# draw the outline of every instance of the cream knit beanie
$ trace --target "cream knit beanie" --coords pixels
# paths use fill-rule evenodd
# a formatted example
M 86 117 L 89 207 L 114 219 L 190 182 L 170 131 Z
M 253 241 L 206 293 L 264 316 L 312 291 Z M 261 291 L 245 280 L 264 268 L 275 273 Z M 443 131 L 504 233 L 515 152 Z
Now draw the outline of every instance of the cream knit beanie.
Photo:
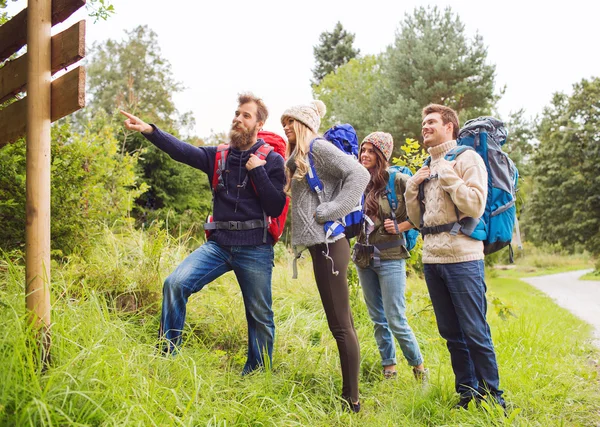
M 322 117 L 324 117 L 326 113 L 326 106 L 321 100 L 314 100 L 307 105 L 299 105 L 291 107 L 284 111 L 281 118 L 282 124 L 286 117 L 290 117 L 301 122 L 311 129 L 314 133 L 318 133 Z

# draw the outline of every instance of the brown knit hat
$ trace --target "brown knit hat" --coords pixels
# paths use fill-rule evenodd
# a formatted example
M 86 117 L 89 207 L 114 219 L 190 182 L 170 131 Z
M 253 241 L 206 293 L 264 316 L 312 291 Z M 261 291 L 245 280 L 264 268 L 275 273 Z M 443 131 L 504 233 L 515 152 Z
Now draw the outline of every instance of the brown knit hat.
M 326 113 L 326 106 L 321 100 L 313 100 L 309 105 L 299 105 L 291 107 L 284 111 L 281 117 L 282 125 L 285 117 L 290 117 L 301 122 L 311 129 L 314 133 L 318 133 L 322 117 L 324 117 Z
M 393 148 L 393 138 L 391 134 L 383 132 L 373 132 L 366 136 L 361 143 L 361 148 L 364 143 L 370 143 L 382 152 L 386 160 L 389 161 L 392 154 Z

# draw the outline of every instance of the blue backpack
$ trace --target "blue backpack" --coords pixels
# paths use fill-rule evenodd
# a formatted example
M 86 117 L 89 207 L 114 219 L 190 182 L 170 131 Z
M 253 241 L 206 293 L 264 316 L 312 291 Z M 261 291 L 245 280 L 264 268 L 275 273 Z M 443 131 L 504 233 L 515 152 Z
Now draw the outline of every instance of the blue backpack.
M 467 217 L 453 223 L 432 227 L 423 227 L 423 217 L 425 206 L 423 202 L 424 196 L 424 182 L 419 189 L 419 199 L 421 206 L 421 231 L 423 235 L 445 232 L 455 235 L 460 231 L 464 234 L 473 238 L 484 242 L 484 254 L 491 254 L 509 245 L 510 250 L 510 257 L 512 262 L 512 249 L 510 245 L 516 222 L 516 195 L 518 180 L 518 170 L 507 154 L 502 151 L 502 145 L 506 142 L 507 132 L 502 122 L 492 117 L 479 117 L 466 122 L 464 127 L 460 130 L 456 146 L 445 155 L 446 160 L 451 161 L 455 159 L 467 150 L 474 150 L 483 158 L 488 174 L 488 194 L 484 213 L 481 218 L 473 218 Z M 429 164 L 431 158 L 427 158 L 425 165 Z M 457 218 L 459 213 L 455 206 Z
M 324 228 L 327 239 L 337 236 L 344 233 L 347 238 L 355 237 L 359 232 L 363 214 L 364 194 L 360 201 L 354 209 L 344 217 L 334 221 L 329 221 L 324 224 Z M 349 124 L 341 124 L 333 127 L 326 132 L 323 136 L 326 140 L 330 142 L 346 153 L 353 156 L 358 160 L 358 139 L 354 128 Z M 322 181 L 318 177 L 316 171 L 312 152 L 315 140 L 310 142 L 308 159 L 310 167 L 306 176 L 309 187 L 316 192 L 321 203 L 323 187 Z
M 359 146 L 356 130 L 349 124 L 341 124 L 334 126 L 324 133 L 323 137 L 344 152 L 352 155 L 358 160 Z
M 408 167 L 392 166 L 388 169 L 389 177 L 386 187 L 386 196 L 391 209 L 392 220 L 393 220 L 397 233 L 399 232 L 398 228 L 398 224 L 395 212 L 398 207 L 398 200 L 395 185 L 395 178 L 397 173 L 402 173 L 411 176 L 413 175 L 411 171 Z M 415 246 L 419 234 L 419 230 L 413 228 L 403 233 L 404 234 L 405 246 L 408 251 L 411 251 Z

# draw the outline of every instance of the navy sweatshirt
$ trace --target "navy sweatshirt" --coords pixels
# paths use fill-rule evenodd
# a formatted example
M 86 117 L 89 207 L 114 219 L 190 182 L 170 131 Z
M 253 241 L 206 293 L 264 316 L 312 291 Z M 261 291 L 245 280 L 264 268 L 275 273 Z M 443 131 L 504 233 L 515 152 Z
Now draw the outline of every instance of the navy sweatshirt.
M 244 221 L 254 219 L 263 219 L 263 210 L 268 216 L 275 217 L 280 216 L 285 204 L 286 196 L 283 190 L 285 182 L 284 163 L 283 159 L 276 151 L 271 151 L 266 159 L 266 164 L 247 171 L 245 165 L 249 158 L 265 141 L 259 139 L 249 150 L 243 151 L 231 148 L 226 163 L 224 174 L 225 191 L 216 192 L 213 215 L 214 221 Z M 212 183 L 217 147 L 197 147 L 184 142 L 152 125 L 155 130 L 149 134 L 143 134 L 148 140 L 175 160 L 189 165 L 202 171 L 208 175 L 209 187 Z M 238 245 L 242 246 L 263 244 L 264 228 L 247 230 L 214 230 L 208 239 L 224 246 Z M 249 179 L 245 188 L 239 188 L 248 174 Z M 273 240 L 270 234 L 267 234 L 267 243 L 272 244 Z

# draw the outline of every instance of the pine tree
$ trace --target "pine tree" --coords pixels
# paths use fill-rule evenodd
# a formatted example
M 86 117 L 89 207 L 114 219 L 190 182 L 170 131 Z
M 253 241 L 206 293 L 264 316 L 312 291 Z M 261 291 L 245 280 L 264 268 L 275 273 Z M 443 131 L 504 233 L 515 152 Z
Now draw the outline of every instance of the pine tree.
M 359 49 L 355 49 L 353 46 L 355 35 L 346 31 L 340 22 L 338 22 L 332 32 L 322 32 L 319 38 L 319 44 L 313 48 L 316 65 L 313 71 L 313 84 L 318 85 L 326 75 L 333 72 L 353 58 L 357 57 L 359 53 Z

